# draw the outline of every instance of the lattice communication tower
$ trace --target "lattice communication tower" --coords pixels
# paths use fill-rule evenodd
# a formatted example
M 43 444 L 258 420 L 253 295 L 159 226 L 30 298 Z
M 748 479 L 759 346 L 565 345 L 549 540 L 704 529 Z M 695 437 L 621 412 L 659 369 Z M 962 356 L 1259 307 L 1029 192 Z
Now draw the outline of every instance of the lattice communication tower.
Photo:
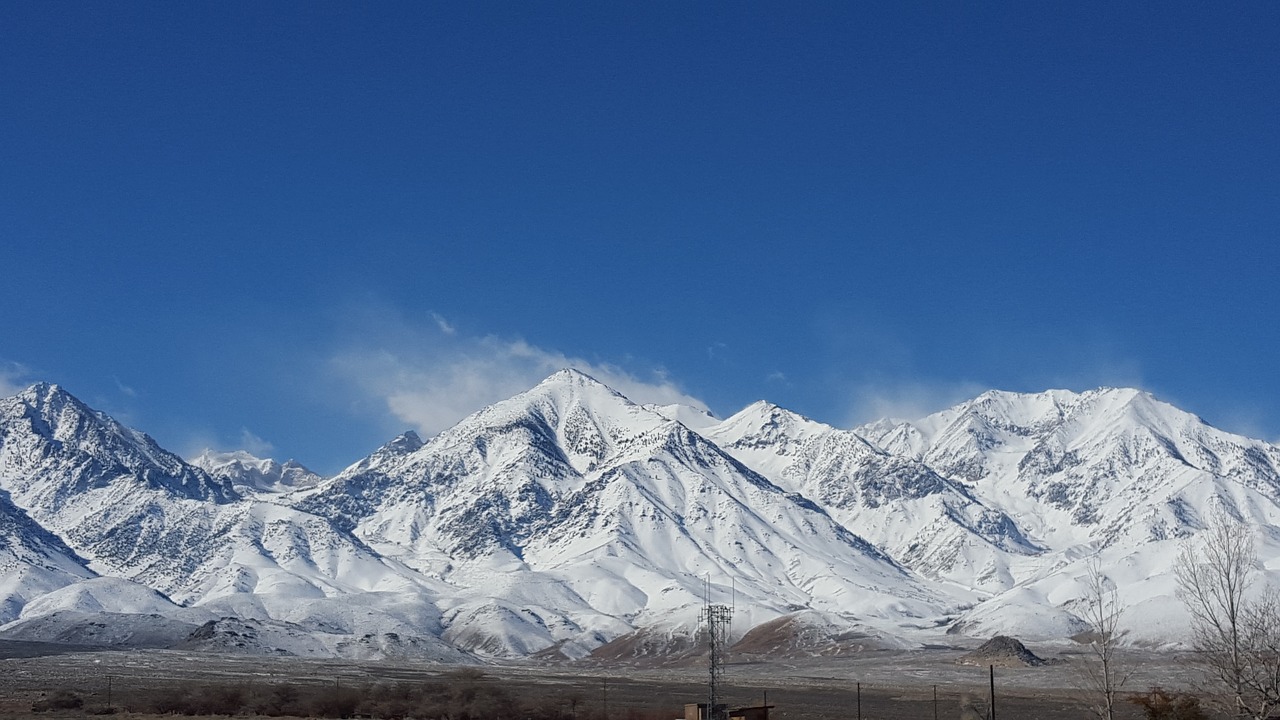
M 710 720 L 724 720 L 727 715 L 724 705 L 720 702 L 719 691 L 723 679 L 730 624 L 733 610 L 729 605 L 707 603 L 700 615 L 700 621 L 704 624 L 707 637 L 709 656 L 708 708 L 706 718 Z

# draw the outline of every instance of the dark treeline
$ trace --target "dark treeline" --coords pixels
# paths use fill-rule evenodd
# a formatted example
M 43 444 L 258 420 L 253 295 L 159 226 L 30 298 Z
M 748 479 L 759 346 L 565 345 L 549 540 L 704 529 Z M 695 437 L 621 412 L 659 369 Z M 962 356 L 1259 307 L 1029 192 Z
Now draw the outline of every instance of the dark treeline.
M 462 670 L 431 681 L 399 682 L 310 684 L 294 683 L 196 683 L 118 692 L 110 708 L 96 692 L 93 704 L 73 690 L 59 689 L 34 704 L 33 712 L 82 707 L 86 713 L 128 712 L 185 715 L 226 715 L 249 714 L 272 717 L 362 718 L 444 720 L 599 720 L 599 711 L 586 708 L 581 695 L 570 690 L 561 694 L 522 692 L 474 670 Z M 682 714 L 681 706 L 673 703 L 671 710 L 618 709 L 622 720 L 669 720 Z

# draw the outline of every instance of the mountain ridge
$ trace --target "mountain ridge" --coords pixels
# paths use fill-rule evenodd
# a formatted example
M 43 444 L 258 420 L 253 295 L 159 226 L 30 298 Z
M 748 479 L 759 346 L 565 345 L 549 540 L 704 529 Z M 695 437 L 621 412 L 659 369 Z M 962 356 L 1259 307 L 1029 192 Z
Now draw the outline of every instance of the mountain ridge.
M 1082 622 L 1074 613 L 1083 559 L 1097 554 L 1113 570 L 1122 598 L 1134 609 L 1134 639 L 1167 644 L 1182 612 L 1173 597 L 1168 560 L 1215 507 L 1227 506 L 1252 525 L 1268 558 L 1280 553 L 1280 447 L 1219 430 L 1141 390 L 1120 388 L 1032 393 L 989 392 L 916 421 L 881 420 L 851 429 L 834 428 L 761 400 L 722 420 L 694 407 L 639 405 L 585 373 L 566 368 L 522 393 L 479 410 L 430 440 L 408 431 L 326 479 L 296 463 L 207 451 L 189 463 L 54 385 L 40 383 L 0 402 L 0 559 L 14 569 L 0 590 L 0 635 L 77 634 L 92 613 L 148 606 L 171 618 L 173 631 L 223 614 L 261 625 L 262 633 L 301 653 L 417 654 L 424 658 L 583 657 L 620 648 L 679 649 L 696 633 L 698 610 L 707 599 L 732 598 L 745 627 L 818 627 L 892 644 L 927 644 L 946 631 L 1062 640 Z M 180 605 L 146 604 L 128 583 L 161 593 Z M 112 593 L 140 599 L 132 604 L 101 603 Z

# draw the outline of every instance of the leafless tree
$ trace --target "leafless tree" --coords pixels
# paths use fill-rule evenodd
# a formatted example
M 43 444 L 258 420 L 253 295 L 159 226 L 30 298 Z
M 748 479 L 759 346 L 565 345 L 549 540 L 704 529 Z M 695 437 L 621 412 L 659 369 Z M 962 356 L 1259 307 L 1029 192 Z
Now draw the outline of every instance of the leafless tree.
M 1125 632 L 1119 628 L 1122 611 L 1115 586 L 1102 571 L 1100 559 L 1095 555 L 1089 562 L 1082 601 L 1084 606 L 1082 617 L 1089 627 L 1085 635 L 1088 641 L 1088 653 L 1074 662 L 1081 688 L 1088 695 L 1090 712 L 1104 720 L 1113 720 L 1116 707 L 1121 699 L 1121 690 L 1132 675 L 1132 669 L 1125 667 L 1118 657 L 1118 649 Z
M 1259 599 L 1246 602 L 1242 620 L 1244 642 L 1242 650 L 1243 675 L 1241 682 L 1247 715 L 1257 718 L 1268 718 L 1273 716 L 1273 711 L 1280 709 L 1280 596 L 1275 589 L 1268 587 Z
M 1280 707 L 1280 597 L 1268 587 L 1258 599 L 1251 600 L 1248 591 L 1255 580 L 1257 558 L 1250 528 L 1224 511 L 1214 514 L 1199 541 L 1186 544 L 1174 564 L 1179 595 L 1192 617 L 1191 638 L 1196 660 L 1205 670 L 1210 684 L 1225 698 L 1228 711 L 1235 717 L 1265 719 Z

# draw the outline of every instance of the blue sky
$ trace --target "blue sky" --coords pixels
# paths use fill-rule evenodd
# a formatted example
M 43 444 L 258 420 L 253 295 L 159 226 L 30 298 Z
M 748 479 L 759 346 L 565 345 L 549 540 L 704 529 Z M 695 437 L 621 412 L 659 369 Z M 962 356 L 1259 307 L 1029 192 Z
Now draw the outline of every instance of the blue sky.
M 430 433 L 571 363 L 643 400 L 698 399 L 722 417 L 761 397 L 833 424 L 933 411 L 990 387 L 1033 392 L 1050 387 L 1140 386 L 1227 429 L 1280 439 L 1276 271 L 1280 222 L 1280 5 L 1274 2 L 1137 4 L 777 3 L 217 3 L 9 3 L 0 8 L 0 99 L 0 391 L 49 379 L 180 451 L 240 446 L 333 472 L 410 426 Z

